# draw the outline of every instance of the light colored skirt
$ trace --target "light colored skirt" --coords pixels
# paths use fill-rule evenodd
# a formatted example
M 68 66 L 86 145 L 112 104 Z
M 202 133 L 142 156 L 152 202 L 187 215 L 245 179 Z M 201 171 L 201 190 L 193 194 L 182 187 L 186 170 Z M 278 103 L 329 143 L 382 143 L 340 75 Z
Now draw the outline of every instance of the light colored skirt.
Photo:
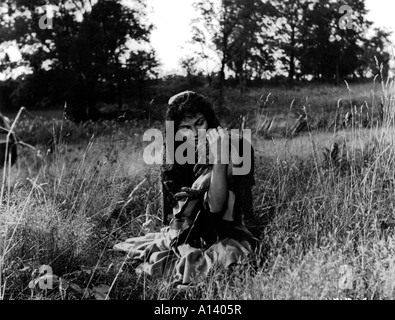
M 246 259 L 252 250 L 249 241 L 239 241 L 234 239 L 228 238 L 219 241 L 215 243 L 207 249 L 195 248 L 187 244 L 183 244 L 177 247 L 178 253 L 170 247 L 171 240 L 177 235 L 178 231 L 167 227 L 156 233 L 149 233 L 144 236 L 140 237 L 131 238 L 114 246 L 114 250 L 128 253 L 128 258 L 136 259 L 143 262 L 136 269 L 136 273 L 145 273 L 154 276 L 165 276 L 174 277 L 174 281 L 184 284 L 189 284 L 197 275 L 206 275 L 211 268 L 215 265 L 220 265 L 226 268 L 233 264 L 239 263 Z

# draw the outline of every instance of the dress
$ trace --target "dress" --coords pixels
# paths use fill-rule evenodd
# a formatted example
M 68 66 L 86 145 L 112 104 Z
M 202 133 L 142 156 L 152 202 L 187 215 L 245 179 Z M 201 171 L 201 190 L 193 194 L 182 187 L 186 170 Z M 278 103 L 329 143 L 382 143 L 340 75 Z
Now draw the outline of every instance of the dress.
M 169 165 L 164 164 L 161 171 L 163 202 L 162 210 L 164 223 L 168 225 L 155 233 L 149 233 L 142 237 L 131 238 L 115 245 L 114 249 L 128 253 L 129 257 L 140 262 L 136 272 L 144 272 L 153 276 L 160 276 L 171 277 L 173 281 L 183 284 L 188 284 L 192 282 L 195 276 L 206 274 L 214 265 L 219 264 L 226 268 L 248 258 L 256 241 L 243 223 L 243 216 L 252 213 L 252 202 L 251 189 L 254 183 L 253 165 L 249 174 L 244 176 L 232 176 L 232 165 L 229 166 L 227 183 L 228 187 L 228 203 L 223 212 L 214 214 L 210 212 L 207 201 L 207 195 L 212 167 L 208 165 L 195 166 L 189 164 L 179 165 L 175 164 Z M 178 200 L 173 196 L 180 191 L 181 187 L 189 187 L 194 190 L 200 190 L 196 195 Z

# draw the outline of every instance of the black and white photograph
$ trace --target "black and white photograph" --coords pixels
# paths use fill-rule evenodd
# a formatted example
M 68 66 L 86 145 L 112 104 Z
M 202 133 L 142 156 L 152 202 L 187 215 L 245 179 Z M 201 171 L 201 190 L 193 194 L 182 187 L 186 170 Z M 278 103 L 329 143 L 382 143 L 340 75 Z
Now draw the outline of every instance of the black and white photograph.
M 130 301 L 129 310 L 154 319 L 252 316 L 252 309 L 242 303 L 281 300 L 395 300 L 395 1 L 386 0 L 0 0 L 0 300 L 71 301 Z

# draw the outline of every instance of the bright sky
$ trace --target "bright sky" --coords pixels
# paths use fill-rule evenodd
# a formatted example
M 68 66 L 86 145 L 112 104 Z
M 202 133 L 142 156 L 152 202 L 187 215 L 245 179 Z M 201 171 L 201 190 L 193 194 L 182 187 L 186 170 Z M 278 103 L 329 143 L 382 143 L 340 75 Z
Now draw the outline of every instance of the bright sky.
M 192 5 L 193 0 L 148 0 L 148 5 L 152 7 L 153 10 L 150 15 L 150 21 L 155 24 L 155 29 L 152 33 L 151 38 L 151 44 L 156 51 L 159 58 L 162 64 L 163 73 L 170 73 L 178 71 L 180 70 L 179 62 L 189 51 L 188 47 L 192 46 L 187 44 L 191 39 L 191 28 L 190 24 L 192 19 L 196 16 L 196 12 Z
M 179 60 L 191 51 L 190 47 L 187 42 L 191 39 L 191 32 L 190 21 L 196 16 L 196 12 L 192 6 L 193 0 L 148 0 L 148 4 L 152 7 L 153 11 L 150 16 L 153 23 L 155 24 L 156 28 L 152 33 L 151 42 L 156 51 L 158 56 L 162 63 L 162 72 L 166 74 L 171 72 L 180 71 Z M 375 26 L 391 28 L 394 32 L 392 39 L 395 45 L 395 0 L 365 0 L 367 9 L 370 11 L 368 15 L 369 20 L 373 21 Z

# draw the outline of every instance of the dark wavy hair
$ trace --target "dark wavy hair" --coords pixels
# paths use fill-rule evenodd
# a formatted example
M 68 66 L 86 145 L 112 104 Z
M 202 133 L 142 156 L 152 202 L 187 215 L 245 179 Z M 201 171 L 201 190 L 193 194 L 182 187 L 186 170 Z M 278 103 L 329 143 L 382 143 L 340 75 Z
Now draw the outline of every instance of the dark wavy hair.
M 166 115 L 166 121 L 174 121 L 175 128 L 178 128 L 179 124 L 185 119 L 194 117 L 199 113 L 203 115 L 208 123 L 208 128 L 217 128 L 220 124 L 218 119 L 213 109 L 212 104 L 209 99 L 202 95 L 192 91 L 184 91 L 170 98 Z

